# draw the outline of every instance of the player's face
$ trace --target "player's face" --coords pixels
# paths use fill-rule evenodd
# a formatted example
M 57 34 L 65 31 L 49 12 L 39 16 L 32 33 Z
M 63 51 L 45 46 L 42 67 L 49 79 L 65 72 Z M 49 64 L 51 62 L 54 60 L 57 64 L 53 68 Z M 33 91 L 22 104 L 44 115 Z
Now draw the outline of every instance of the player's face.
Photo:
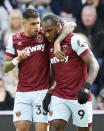
M 42 27 L 45 34 L 47 38 L 50 43 L 54 43 L 54 42 L 57 37 L 59 33 L 59 26 L 57 25 L 52 24 L 50 21 L 45 21 L 44 23 L 43 21 Z
M 37 35 L 40 28 L 40 18 L 39 17 L 37 18 L 29 18 L 28 20 L 24 20 L 24 24 L 22 25 L 24 25 L 24 29 L 28 35 L 28 36 L 33 37 L 31 36 L 36 36 Z

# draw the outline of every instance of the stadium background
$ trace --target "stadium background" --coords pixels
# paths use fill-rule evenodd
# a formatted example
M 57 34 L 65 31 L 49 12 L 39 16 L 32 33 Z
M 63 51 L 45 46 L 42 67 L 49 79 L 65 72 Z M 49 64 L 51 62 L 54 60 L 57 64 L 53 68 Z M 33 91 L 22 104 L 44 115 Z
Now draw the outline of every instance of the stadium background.
M 103 131 L 104 129 L 104 123 L 103 125 L 104 117 L 104 39 L 103 41 L 104 35 L 104 0 L 0 0 L 0 131 L 10 131 L 15 130 L 13 125 L 12 118 L 13 103 L 15 95 L 17 83 L 18 81 L 17 74 L 18 70 L 17 68 L 7 74 L 3 74 L 2 69 L 3 60 L 5 49 L 7 45 L 8 37 L 13 33 L 20 31 L 22 31 L 22 13 L 27 7 L 38 9 L 40 13 L 41 18 L 48 13 L 53 13 L 53 12 L 62 18 L 66 21 L 73 21 L 77 23 L 77 27 L 74 32 L 78 33 L 84 37 L 88 42 L 91 49 L 95 55 L 98 61 L 100 66 L 100 70 L 97 78 L 92 86 L 92 90 L 93 110 L 94 114 L 93 127 L 93 131 Z M 82 15 L 84 7 L 88 6 L 88 5 L 92 6 L 96 10 L 96 14 L 91 10 L 86 10 L 86 13 L 91 12 L 92 12 L 91 15 L 92 19 L 91 20 L 89 16 L 84 19 Z M 75 131 L 74 127 L 72 125 L 68 126 L 67 126 L 65 131 L 72 130 L 70 131 Z M 2 101 L 1 95 L 5 92 L 6 92 L 6 98 Z M 4 108 L 3 104 L 5 103 L 7 104 Z M 30 130 L 30 131 L 34 130 L 32 126 Z M 7 100 L 8 97 L 10 101 Z M 9 92 L 9 96 L 7 95 Z

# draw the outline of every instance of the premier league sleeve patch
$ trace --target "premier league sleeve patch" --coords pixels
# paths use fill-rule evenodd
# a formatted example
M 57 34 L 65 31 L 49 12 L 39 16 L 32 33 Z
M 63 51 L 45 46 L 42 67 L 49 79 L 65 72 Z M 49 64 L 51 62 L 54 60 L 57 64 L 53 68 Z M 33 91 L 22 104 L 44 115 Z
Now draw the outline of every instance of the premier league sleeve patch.
M 85 39 L 82 39 L 84 38 L 79 36 L 79 35 L 74 35 L 71 40 L 71 44 L 72 48 L 77 54 L 78 56 L 82 54 L 84 51 L 88 49 L 88 45 Z
M 78 46 L 83 47 L 84 47 L 88 44 L 87 43 L 86 41 L 77 40 L 77 42 Z
M 19 117 L 21 116 L 21 112 L 15 112 L 16 116 Z

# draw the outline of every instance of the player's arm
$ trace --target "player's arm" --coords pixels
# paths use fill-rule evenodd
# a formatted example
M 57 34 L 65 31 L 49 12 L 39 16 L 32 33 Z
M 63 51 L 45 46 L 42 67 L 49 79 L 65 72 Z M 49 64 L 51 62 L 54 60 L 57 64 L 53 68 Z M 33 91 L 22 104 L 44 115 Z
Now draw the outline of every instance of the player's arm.
M 12 62 L 13 58 L 14 57 L 6 56 L 5 54 L 4 59 L 3 68 L 3 72 L 6 73 L 13 69 L 15 66 Z
M 26 48 L 22 50 L 21 53 L 20 52 L 18 56 L 14 58 L 6 55 L 4 57 L 3 70 L 4 73 L 8 73 L 10 71 L 20 62 L 24 59 L 26 59 L 30 54 L 29 55 L 26 51 L 27 49 Z
M 60 34 L 56 40 L 54 44 L 54 54 L 57 58 L 61 60 L 64 59 L 64 55 L 65 56 L 63 52 L 62 54 L 60 47 L 60 43 L 72 32 L 73 32 L 76 26 L 77 25 L 73 22 L 66 22 L 63 26 L 62 30 Z
M 50 86 L 48 90 L 48 93 L 51 94 L 52 94 L 53 91 L 56 85 L 55 76 L 54 72 L 52 67 L 50 65 Z
M 56 83 L 54 77 L 54 73 L 51 69 L 50 83 L 50 88 L 49 88 L 47 93 L 43 101 L 43 109 L 47 112 L 49 112 L 49 105 L 51 101 L 51 99 L 52 93 L 56 85 Z
M 99 70 L 99 65 L 97 61 L 92 53 L 93 52 L 88 52 L 87 54 L 82 57 L 82 59 L 84 62 L 85 63 L 89 66 L 89 70 L 88 77 L 82 88 L 80 90 L 78 94 L 78 101 L 81 105 L 82 104 L 86 103 L 89 99 L 90 94 L 91 86 L 96 78 Z
M 91 86 L 96 78 L 97 74 L 98 74 L 99 66 L 99 65 L 96 59 L 93 54 L 88 47 L 88 45 L 86 41 L 81 37 L 77 35 L 76 35 L 72 37 L 71 41 L 72 49 L 76 52 L 79 57 L 80 55 L 80 57 L 87 66 L 88 64 L 89 68 L 88 77 L 81 89 L 79 90 L 78 95 L 78 101 L 81 105 L 82 104 L 86 103 L 89 99 L 90 92 Z
M 13 46 L 13 42 L 12 35 L 11 35 L 8 40 L 8 46 L 7 46 L 4 58 L 3 68 L 3 72 L 7 73 L 8 72 L 12 70 L 20 61 L 24 59 L 28 56 L 30 55 L 26 52 L 27 49 L 26 48 L 21 51 L 21 53 L 19 53 L 19 54 L 16 58 L 15 55 L 15 50 Z
M 92 85 L 97 76 L 99 68 L 99 65 L 97 61 L 92 52 L 88 52 L 87 54 L 82 57 L 82 59 L 84 62 L 85 63 L 89 66 L 89 70 L 88 77 L 86 81 L 87 82 L 91 84 Z
M 8 44 L 6 48 L 5 56 L 4 57 L 3 68 L 3 72 L 7 73 L 8 72 L 14 68 L 15 66 L 12 62 L 12 61 L 15 56 L 15 49 L 13 47 L 13 42 L 12 35 L 11 35 L 8 40 L 8 42 L 7 40 Z

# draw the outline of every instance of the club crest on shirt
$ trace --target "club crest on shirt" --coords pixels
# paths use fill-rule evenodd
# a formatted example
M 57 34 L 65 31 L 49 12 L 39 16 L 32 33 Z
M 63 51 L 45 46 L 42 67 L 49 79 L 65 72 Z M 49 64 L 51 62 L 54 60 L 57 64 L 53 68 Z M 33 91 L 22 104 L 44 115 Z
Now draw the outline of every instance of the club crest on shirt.
M 53 111 L 50 111 L 49 114 L 49 116 L 52 116 L 53 115 Z
M 61 47 L 61 51 L 64 53 L 66 53 L 68 49 L 68 45 L 62 45 Z
M 42 43 L 43 41 L 43 37 L 40 33 L 36 38 L 36 40 L 38 43 Z
M 17 117 L 20 117 L 21 116 L 21 112 L 17 112 L 15 113 Z

